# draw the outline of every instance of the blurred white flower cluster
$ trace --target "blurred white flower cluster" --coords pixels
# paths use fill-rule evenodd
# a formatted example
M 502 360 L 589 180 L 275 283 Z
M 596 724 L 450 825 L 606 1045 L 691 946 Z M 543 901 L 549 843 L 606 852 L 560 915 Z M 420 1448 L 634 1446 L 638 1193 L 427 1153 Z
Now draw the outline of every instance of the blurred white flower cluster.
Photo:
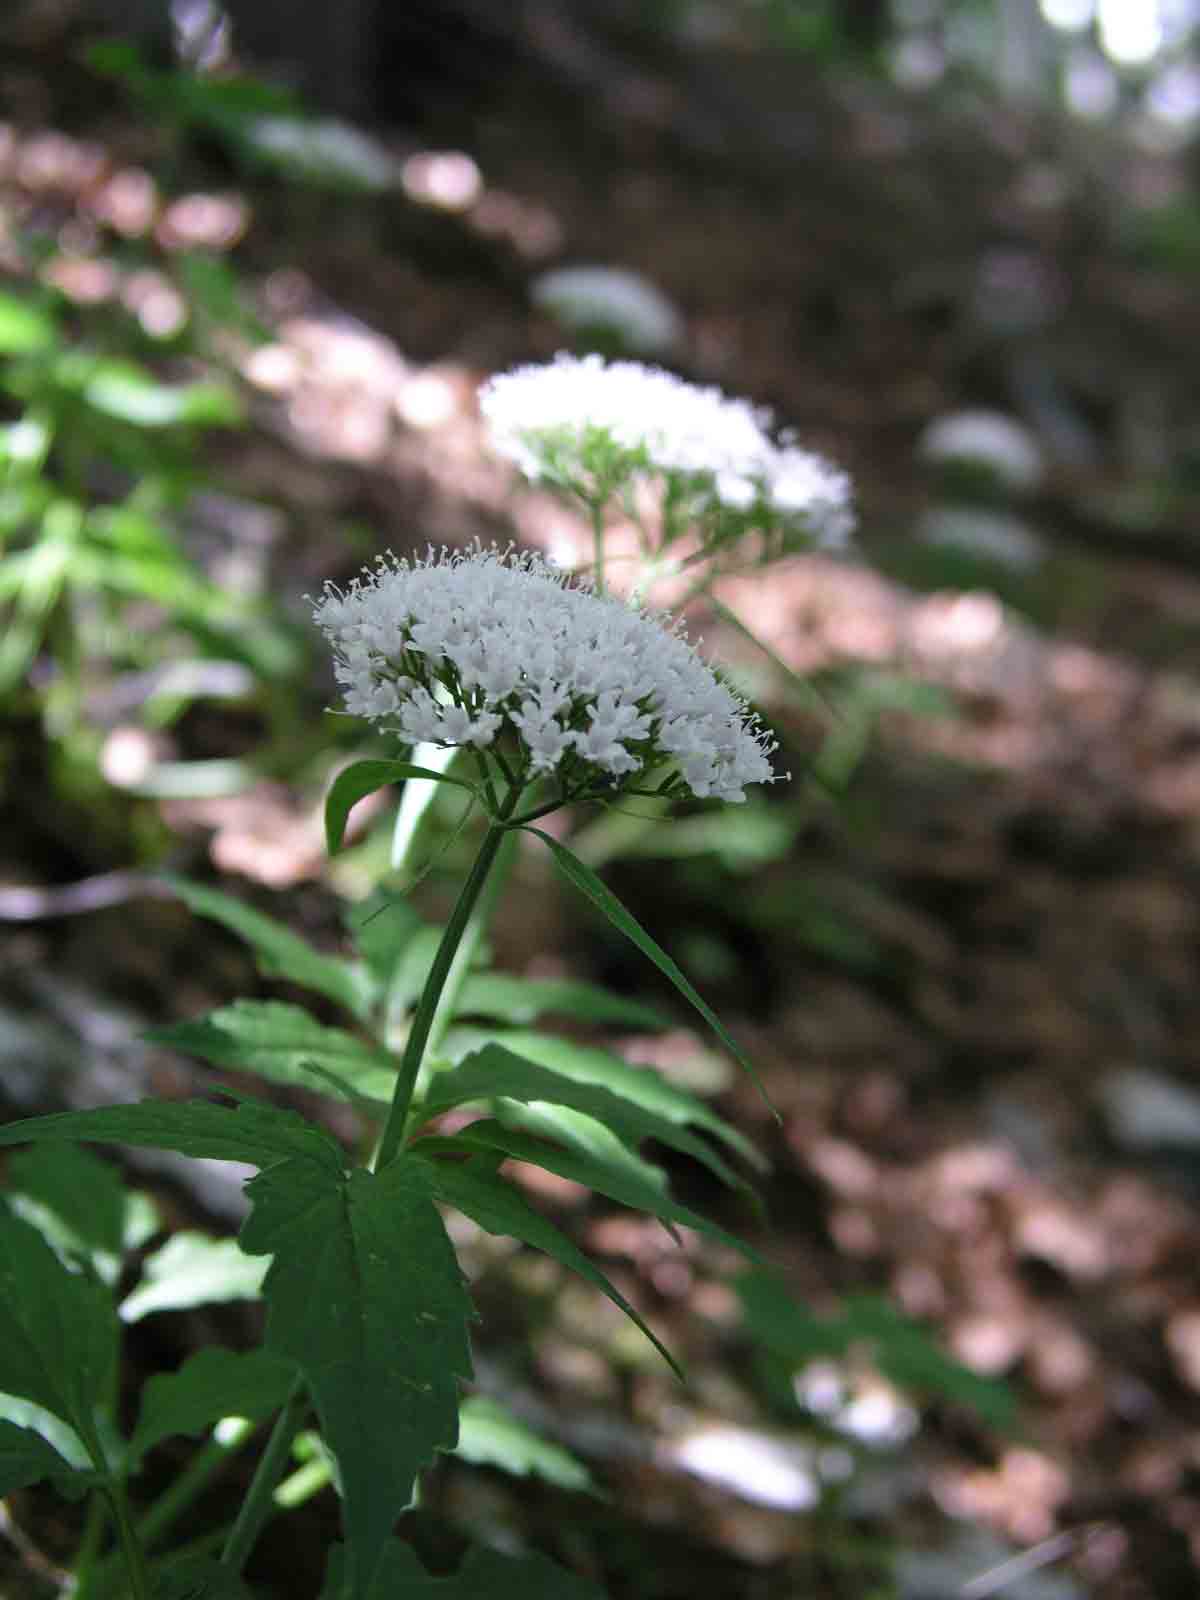
M 683 334 L 683 321 L 678 311 L 660 290 L 639 274 L 628 270 L 601 266 L 580 266 L 555 269 L 539 276 L 530 287 L 534 303 L 550 312 L 567 328 L 578 331 L 600 330 L 614 334 L 628 350 L 663 354 L 677 345 Z
M 347 712 L 397 729 L 406 740 L 489 751 L 513 783 L 553 775 L 564 800 L 582 798 L 651 780 L 657 792 L 742 802 L 746 784 L 777 781 L 768 759 L 777 746 L 736 695 L 723 685 L 679 631 L 652 614 L 568 583 L 537 556 L 486 549 L 457 553 L 430 551 L 424 560 L 383 559 L 344 593 L 328 587 L 314 609 L 314 619 L 330 642 Z
M 937 467 L 972 466 L 988 473 L 998 486 L 1016 495 L 1037 489 L 1043 474 L 1042 453 L 1035 438 L 1026 427 L 1005 414 L 981 409 L 946 414 L 929 425 L 921 437 L 917 451 L 923 459 Z
M 373 190 L 384 190 L 397 182 L 399 168 L 388 152 L 374 139 L 349 124 L 335 119 L 313 119 L 295 116 L 271 116 L 254 119 L 247 132 L 256 153 L 297 177 L 325 184 Z
M 843 546 L 854 526 L 849 478 L 824 459 L 797 446 L 789 434 L 776 444 L 770 436 L 771 412 L 710 387 L 696 387 L 666 371 L 631 361 L 605 362 L 598 354 L 577 358 L 562 354 L 549 364 L 523 366 L 493 378 L 480 390 L 480 404 L 494 448 L 530 478 L 574 493 L 589 504 L 601 503 L 642 475 L 660 476 L 671 504 L 686 504 L 693 521 L 722 517 L 745 526 L 800 531 L 827 548 Z

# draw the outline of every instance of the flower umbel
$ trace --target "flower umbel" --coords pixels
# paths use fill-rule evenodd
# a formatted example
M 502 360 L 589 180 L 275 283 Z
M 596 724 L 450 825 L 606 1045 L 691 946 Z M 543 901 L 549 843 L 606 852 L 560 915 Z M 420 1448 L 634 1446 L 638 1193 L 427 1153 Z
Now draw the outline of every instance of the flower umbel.
M 746 784 L 777 781 L 768 759 L 777 746 L 740 699 L 719 680 L 678 629 L 651 613 L 572 585 L 535 555 L 478 549 L 463 553 L 430 551 L 424 560 L 383 559 L 343 594 L 329 586 L 314 608 L 314 619 L 331 643 L 346 711 L 397 730 L 409 741 L 468 747 L 493 759 L 513 786 L 544 777 L 555 782 L 562 802 L 628 790 L 742 801 Z
M 813 541 L 836 547 L 844 544 L 854 525 L 849 477 L 819 456 L 801 448 L 786 434 L 778 444 L 771 437 L 772 413 L 745 400 L 729 398 L 716 388 L 695 386 L 664 370 L 628 360 L 606 363 L 598 354 L 577 358 L 560 353 L 550 364 L 523 366 L 493 378 L 480 390 L 480 404 L 495 450 L 513 461 L 526 477 L 572 491 L 588 503 L 602 501 L 640 476 L 662 477 L 672 502 L 685 502 L 696 520 L 731 515 L 749 527 L 798 527 Z

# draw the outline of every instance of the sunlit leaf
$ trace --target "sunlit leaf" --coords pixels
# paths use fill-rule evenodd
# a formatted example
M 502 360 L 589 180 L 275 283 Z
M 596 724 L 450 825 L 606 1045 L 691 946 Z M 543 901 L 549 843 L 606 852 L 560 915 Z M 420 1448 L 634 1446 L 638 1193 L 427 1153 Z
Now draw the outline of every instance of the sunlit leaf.
M 585 1022 L 622 1024 L 657 1031 L 669 1026 L 668 1019 L 652 1007 L 634 999 L 615 994 L 583 980 L 529 978 L 497 973 L 469 974 L 463 983 L 455 1010 L 455 1015 L 481 1017 L 518 1025 L 532 1022 L 545 1015 L 561 1015 Z
M 234 1416 L 258 1421 L 285 1404 L 297 1374 L 292 1364 L 261 1349 L 242 1353 L 219 1347 L 207 1347 L 194 1354 L 177 1371 L 151 1376 L 143 1386 L 138 1423 L 129 1444 L 130 1460 L 136 1461 L 165 1438 L 178 1434 L 191 1435 L 202 1433 L 224 1418 Z
M 283 979 L 328 997 L 360 1017 L 365 1015 L 370 1003 L 370 987 L 356 968 L 338 958 L 321 954 L 280 922 L 219 891 L 175 877 L 167 877 L 163 880 L 196 914 L 221 923 L 252 946 L 263 975 Z
M 337 775 L 326 798 L 325 817 L 327 845 L 330 855 L 336 854 L 341 847 L 350 811 L 360 800 L 382 788 L 414 778 L 453 785 L 474 794 L 476 790 L 472 784 L 445 773 L 395 760 L 369 759 L 353 763 Z
M 557 1073 L 494 1043 L 463 1059 L 453 1070 L 436 1075 L 430 1083 L 421 1109 L 431 1116 L 459 1104 L 503 1098 L 529 1103 L 539 1101 L 572 1108 L 592 1119 L 635 1149 L 646 1139 L 654 1138 L 699 1160 L 731 1187 L 746 1188 L 745 1181 L 730 1169 L 709 1145 L 671 1119 L 664 1118 L 606 1087 Z
M 204 1304 L 259 1298 L 267 1268 L 265 1262 L 242 1251 L 235 1240 L 215 1238 L 189 1230 L 173 1233 L 164 1245 L 145 1259 L 139 1283 L 118 1306 L 121 1321 L 133 1323 L 152 1313 L 185 1309 Z
M 300 1006 L 274 1001 L 239 1000 L 202 1018 L 149 1030 L 146 1038 L 201 1057 L 216 1066 L 256 1074 L 273 1082 L 330 1092 L 332 1079 L 355 1095 L 389 1104 L 395 1087 L 396 1067 L 390 1055 L 341 1029 L 322 1026 Z
M 47 1208 L 67 1226 L 71 1235 L 85 1247 L 114 1256 L 122 1254 L 126 1228 L 126 1194 L 119 1169 L 72 1143 L 39 1146 L 16 1154 L 8 1161 L 7 1172 L 10 1187 Z
M 466 1162 L 431 1162 L 432 1178 L 439 1199 L 468 1216 L 487 1232 L 500 1237 L 513 1237 L 545 1253 L 599 1289 L 634 1322 L 683 1381 L 682 1369 L 632 1306 L 611 1283 L 603 1272 L 541 1213 L 531 1206 L 518 1189 L 498 1174 L 494 1152 Z M 410 1148 L 412 1156 L 434 1155 L 442 1141 L 422 1139 Z
M 0 1127 L 0 1146 L 61 1140 L 74 1140 L 168 1149 L 193 1157 L 243 1162 L 264 1168 L 290 1157 L 301 1157 L 320 1169 L 341 1173 L 341 1150 L 330 1136 L 294 1112 L 251 1101 L 241 1101 L 235 1108 L 199 1100 L 180 1102 L 145 1100 L 134 1104 L 109 1106 L 26 1119 Z
M 57 336 L 54 323 L 50 316 L 27 301 L 6 293 L 0 293 L 0 354 L 11 356 L 29 354 L 44 350 L 53 345 Z
M 454 1454 L 473 1464 L 493 1467 L 516 1476 L 537 1476 L 565 1490 L 595 1494 L 596 1487 L 589 1469 L 568 1450 L 540 1435 L 495 1400 L 480 1394 L 465 1398 L 460 1407 L 459 1441 Z
M 434 1202 L 434 1184 L 427 1164 L 402 1154 L 378 1174 L 359 1169 L 345 1176 L 308 1162 L 289 1161 L 264 1172 L 247 1187 L 254 1208 L 240 1233 L 244 1250 L 274 1256 L 264 1287 L 269 1309 L 265 1347 L 298 1365 L 309 1387 L 326 1443 L 337 1460 L 343 1495 L 343 1513 L 354 1565 L 351 1593 L 359 1600 L 367 1594 L 393 1523 L 411 1500 L 418 1472 L 457 1442 L 459 1381 L 471 1375 L 467 1327 L 473 1313 L 456 1257 Z
M 751 1078 L 767 1106 L 778 1117 L 778 1113 L 771 1103 L 754 1068 L 716 1015 L 693 987 L 674 961 L 657 944 L 595 873 L 562 844 L 543 830 L 527 826 L 526 831 L 535 834 L 547 845 L 560 872 L 581 893 L 659 969 L 702 1017 Z

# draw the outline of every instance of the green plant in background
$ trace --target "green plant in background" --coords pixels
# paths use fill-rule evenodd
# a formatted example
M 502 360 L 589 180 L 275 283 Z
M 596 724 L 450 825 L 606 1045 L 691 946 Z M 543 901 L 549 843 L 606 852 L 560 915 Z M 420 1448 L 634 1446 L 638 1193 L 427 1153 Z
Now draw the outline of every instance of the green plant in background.
M 183 551 L 178 529 L 195 491 L 206 484 L 199 446 L 207 430 L 238 426 L 243 414 L 235 389 L 218 377 L 164 382 L 132 355 L 75 338 L 47 295 L 0 293 L 0 386 L 16 415 L 0 429 L 0 694 L 14 709 L 39 711 L 52 738 L 78 741 L 85 732 L 88 697 L 119 687 L 121 676 L 174 667 L 160 682 L 155 715 L 176 715 L 214 674 L 206 663 L 237 664 L 250 683 L 288 677 L 302 657 L 296 641 L 254 597 L 231 594 L 207 577 Z

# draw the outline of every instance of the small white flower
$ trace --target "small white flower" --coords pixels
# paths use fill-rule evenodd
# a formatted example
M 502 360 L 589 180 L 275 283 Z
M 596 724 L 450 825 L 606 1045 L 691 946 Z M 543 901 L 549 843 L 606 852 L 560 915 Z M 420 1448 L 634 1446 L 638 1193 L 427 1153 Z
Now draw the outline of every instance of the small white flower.
M 747 784 L 777 781 L 769 760 L 776 746 L 739 698 L 723 685 L 681 633 L 654 614 L 573 586 L 538 557 L 478 548 L 466 553 L 430 552 L 424 560 L 383 559 L 343 594 L 328 586 L 313 615 L 335 652 L 335 670 L 347 712 L 397 729 L 406 740 L 492 751 L 518 782 L 553 775 L 564 798 L 592 797 L 637 776 L 667 790 L 740 802 Z
M 672 304 L 650 281 L 629 270 L 599 266 L 582 266 L 556 269 L 537 277 L 530 288 L 534 304 L 549 310 L 568 328 L 584 331 L 595 327 L 614 331 L 629 349 L 651 353 L 665 353 L 677 345 L 682 337 L 683 319 Z
M 989 471 L 1001 486 L 1016 494 L 1036 490 L 1043 474 L 1042 453 L 1036 440 L 1026 427 L 1004 414 L 985 410 L 967 410 L 938 418 L 925 429 L 918 444 L 918 455 L 936 466 L 975 464 Z

